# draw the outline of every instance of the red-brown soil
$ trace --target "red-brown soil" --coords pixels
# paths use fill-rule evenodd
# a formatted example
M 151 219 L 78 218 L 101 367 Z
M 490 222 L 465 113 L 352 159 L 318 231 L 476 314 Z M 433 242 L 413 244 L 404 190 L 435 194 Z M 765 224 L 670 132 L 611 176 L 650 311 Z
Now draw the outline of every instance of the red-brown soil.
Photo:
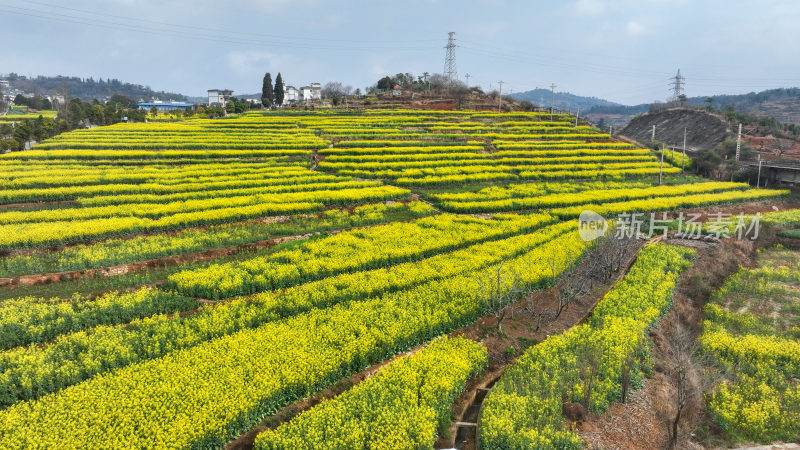
M 587 443 L 590 449 L 639 449 L 666 448 L 669 440 L 669 433 L 666 422 L 668 415 L 673 413 L 671 400 L 675 393 L 663 366 L 670 344 L 677 330 L 686 330 L 695 338 L 701 333 L 702 309 L 712 291 L 721 285 L 728 276 L 737 270 L 740 265 L 749 265 L 751 256 L 757 247 L 768 246 L 774 241 L 770 237 L 757 241 L 727 239 L 717 244 L 690 245 L 698 251 L 692 267 L 681 275 L 677 291 L 673 300 L 673 307 L 649 333 L 654 345 L 652 352 L 655 364 L 655 373 L 652 378 L 644 380 L 642 389 L 633 392 L 628 402 L 613 405 L 609 411 L 599 416 L 590 414 L 586 422 L 570 424 Z M 701 395 L 692 399 L 684 411 L 678 448 L 689 449 L 702 448 L 706 443 L 692 442 L 692 431 L 703 425 L 714 432 L 715 427 L 705 412 Z M 682 244 L 680 240 L 670 239 L 665 242 Z
M 176 255 L 121 265 L 112 266 L 103 268 L 45 274 L 19 276 L 11 278 L 0 278 L 0 287 L 28 286 L 40 284 L 46 284 L 89 277 L 97 277 L 114 276 L 151 268 L 158 268 L 168 266 L 174 266 L 189 262 L 205 261 L 245 251 L 251 251 L 265 249 L 282 243 L 311 237 L 312 233 L 301 235 L 276 238 L 246 244 L 223 248 Z

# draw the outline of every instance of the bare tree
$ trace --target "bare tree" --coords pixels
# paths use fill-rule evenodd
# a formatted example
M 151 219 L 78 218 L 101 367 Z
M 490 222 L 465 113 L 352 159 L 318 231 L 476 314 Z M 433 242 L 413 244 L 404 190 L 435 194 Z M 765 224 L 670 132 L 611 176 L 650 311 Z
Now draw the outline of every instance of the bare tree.
M 450 80 L 442 74 L 431 74 L 427 79 L 427 84 L 428 90 L 441 94 L 442 93 L 446 93 L 454 95 L 461 95 L 466 96 L 469 92 L 466 86 L 463 82 L 456 80 Z
M 558 270 L 557 265 L 552 257 L 548 262 L 551 268 L 551 274 L 554 285 L 557 278 L 561 278 L 562 282 L 556 286 L 556 310 L 553 319 L 557 319 L 568 306 L 576 300 L 589 294 L 592 286 L 591 279 L 592 272 L 589 267 L 582 267 L 577 263 L 580 256 L 571 251 L 562 266 L 562 270 Z
M 333 81 L 327 83 L 322 87 L 321 92 L 322 97 L 328 99 L 336 99 L 351 95 L 353 88 L 350 86 L 345 86 L 340 82 Z
M 557 319 L 572 301 L 576 298 L 584 295 L 585 291 L 584 287 L 577 281 L 578 277 L 578 273 L 574 266 L 570 266 L 562 274 L 563 278 L 563 282 L 555 288 L 556 309 L 554 313 L 554 319 Z
M 555 319 L 553 312 L 545 306 L 544 298 L 540 296 L 534 296 L 527 299 L 523 308 L 523 312 L 529 315 L 532 321 L 535 325 L 535 331 L 539 331 L 541 327 L 542 322 L 547 321 L 551 321 Z
M 509 315 L 513 317 L 513 302 L 522 295 L 523 290 L 519 273 L 512 267 L 507 267 L 507 263 L 502 263 L 493 269 L 491 276 L 483 278 L 478 277 L 474 278 L 478 284 L 477 300 L 483 304 L 493 313 L 497 320 L 497 329 L 502 333 L 502 322 Z
M 718 382 L 718 374 L 714 372 L 700 354 L 700 347 L 698 342 L 689 331 L 676 324 L 672 338 L 667 342 L 662 363 L 663 371 L 671 385 L 672 392 L 671 403 L 668 408 L 662 408 L 661 416 L 667 428 L 669 436 L 669 448 L 676 448 L 679 439 L 680 424 L 686 408 L 692 401 L 706 392 Z
M 623 265 L 626 261 L 631 249 L 638 244 L 638 237 L 613 229 L 605 236 L 599 238 L 594 242 L 597 249 L 594 253 L 598 261 L 594 263 L 600 267 L 595 268 L 602 281 L 606 281 L 616 273 L 623 269 Z
M 791 148 L 791 145 L 784 140 L 780 138 L 776 138 L 771 146 L 771 150 L 776 154 L 779 159 L 783 157 L 786 152 Z

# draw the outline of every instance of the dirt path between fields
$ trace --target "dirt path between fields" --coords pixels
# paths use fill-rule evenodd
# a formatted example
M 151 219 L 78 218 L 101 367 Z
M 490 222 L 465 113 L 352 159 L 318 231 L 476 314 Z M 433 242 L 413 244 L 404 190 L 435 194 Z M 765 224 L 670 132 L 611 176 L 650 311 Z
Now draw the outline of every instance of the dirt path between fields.
M 169 256 L 132 263 L 101 268 L 32 275 L 25 275 L 9 278 L 0 278 L 0 288 L 7 288 L 19 286 L 28 286 L 52 283 L 90 277 L 102 277 L 120 275 L 152 268 L 161 268 L 167 266 L 174 266 L 190 262 L 205 261 L 246 251 L 252 251 L 266 249 L 283 243 L 307 238 L 320 233 L 307 233 L 307 234 L 274 238 L 235 246 Z
M 551 335 L 559 334 L 587 320 L 600 300 L 625 276 L 634 263 L 639 252 L 645 245 L 645 241 L 637 241 L 625 254 L 621 270 L 607 280 L 597 283 L 590 294 L 577 299 L 567 307 L 557 319 L 547 322 L 543 321 L 538 331 L 534 325 L 535 319 L 521 310 L 531 302 L 541 301 L 544 309 L 552 314 L 558 308 L 556 296 L 564 280 L 554 287 L 535 292 L 515 304 L 516 317 L 503 320 L 503 335 L 497 331 L 497 319 L 493 316 L 485 316 L 474 324 L 452 333 L 480 341 L 486 346 L 489 353 L 489 364 L 486 371 L 480 377 L 470 380 L 465 391 L 454 403 L 453 412 L 454 421 L 449 430 L 449 438 L 440 437 L 435 448 L 453 448 L 470 450 L 478 448 L 476 444 L 479 437 L 480 415 L 483 401 L 507 367 L 513 364 L 529 345 L 543 341 Z M 579 268 L 588 263 L 585 259 L 579 264 Z
M 71 200 L 66 200 L 62 201 L 38 202 L 17 203 L 7 204 L 0 205 L 0 210 L 14 209 L 27 208 L 45 208 L 54 206 L 73 205 L 78 205 L 77 201 Z
M 176 266 L 184 263 L 206 261 L 247 251 L 261 250 L 292 241 L 305 239 L 325 233 L 332 235 L 344 232 L 377 226 L 386 224 L 386 222 L 372 224 L 290 236 L 278 237 L 239 245 L 169 256 L 131 263 L 100 268 L 42 274 L 25 275 L 7 278 L 0 278 L 0 289 L 53 283 L 89 277 L 102 277 L 120 275 L 152 268 L 162 268 L 166 266 Z M 280 216 L 282 217 L 260 219 L 258 220 L 278 219 L 289 216 Z M 406 221 L 399 221 L 392 223 L 408 222 Z

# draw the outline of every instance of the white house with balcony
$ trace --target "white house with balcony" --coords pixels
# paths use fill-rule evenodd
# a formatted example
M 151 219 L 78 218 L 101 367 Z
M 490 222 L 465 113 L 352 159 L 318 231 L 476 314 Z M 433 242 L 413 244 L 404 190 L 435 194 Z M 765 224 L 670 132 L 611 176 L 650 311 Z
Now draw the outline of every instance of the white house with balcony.
M 300 90 L 300 100 L 304 102 L 319 100 L 322 98 L 321 93 L 321 87 L 320 83 L 311 83 L 310 85 L 301 87 Z
M 224 107 L 233 95 L 233 91 L 226 89 L 212 89 L 208 91 L 208 106 L 216 105 L 220 105 Z
M 284 104 L 297 103 L 300 99 L 300 92 L 297 88 L 293 86 L 285 85 L 284 88 L 284 98 L 283 100 Z

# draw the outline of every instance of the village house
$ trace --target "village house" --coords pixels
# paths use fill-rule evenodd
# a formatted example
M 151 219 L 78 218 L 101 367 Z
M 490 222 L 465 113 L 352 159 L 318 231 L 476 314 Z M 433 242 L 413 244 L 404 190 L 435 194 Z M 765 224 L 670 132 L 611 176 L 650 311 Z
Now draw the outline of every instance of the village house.
M 233 91 L 226 89 L 212 89 L 208 91 L 208 105 L 211 106 L 216 104 L 217 105 L 225 106 L 225 105 L 230 99 L 233 95 Z

